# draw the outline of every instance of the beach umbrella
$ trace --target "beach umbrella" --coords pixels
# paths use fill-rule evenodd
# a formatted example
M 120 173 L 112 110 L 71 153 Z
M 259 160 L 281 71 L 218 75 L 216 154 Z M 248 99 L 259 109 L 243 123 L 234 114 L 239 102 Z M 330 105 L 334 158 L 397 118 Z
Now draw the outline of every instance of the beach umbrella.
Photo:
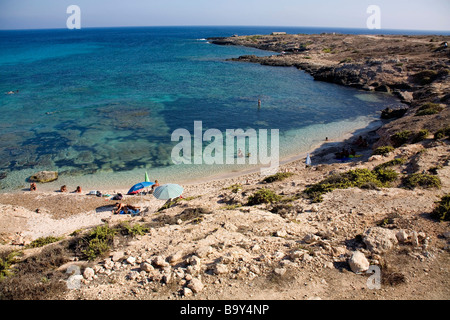
M 311 160 L 309 152 L 307 155 L 306 161 L 306 165 L 309 166 L 311 165 Z
M 145 180 L 143 181 L 147 182 L 150 182 L 147 171 L 145 174 Z
M 139 191 L 145 188 L 147 188 L 153 185 L 155 183 L 153 182 L 140 182 L 131 187 L 127 194 L 134 194 L 139 193 Z
M 184 189 L 180 185 L 176 184 L 165 184 L 155 188 L 153 195 L 158 199 L 162 200 L 166 200 L 179 197 L 182 193 Z

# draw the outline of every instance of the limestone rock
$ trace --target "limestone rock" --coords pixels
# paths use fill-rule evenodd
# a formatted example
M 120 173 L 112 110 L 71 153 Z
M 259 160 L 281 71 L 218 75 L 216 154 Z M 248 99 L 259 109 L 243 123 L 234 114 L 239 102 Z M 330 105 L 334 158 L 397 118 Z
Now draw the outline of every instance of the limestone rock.
M 352 271 L 356 273 L 361 273 L 367 271 L 370 265 L 369 261 L 367 259 L 363 253 L 359 251 L 355 251 L 352 255 L 349 260 L 349 264 Z
M 381 253 L 393 249 L 398 242 L 397 238 L 394 230 L 387 229 L 380 227 L 373 227 L 366 230 L 363 235 L 363 241 L 366 245 L 368 250 L 375 253 Z
M 282 276 L 286 273 L 286 269 L 284 268 L 275 268 L 274 271 L 274 273 L 280 276 Z
M 197 278 L 193 278 L 189 283 L 187 287 L 193 291 L 194 293 L 198 293 L 202 291 L 204 287 L 203 283 L 198 279 Z
M 155 256 L 152 262 L 157 267 L 162 268 L 170 266 L 170 264 L 164 260 L 164 258 L 160 256 Z
M 310 244 L 316 242 L 320 240 L 320 237 L 316 235 L 312 234 L 308 234 L 304 237 L 303 241 L 306 243 Z
M 84 270 L 83 275 L 83 277 L 87 280 L 92 280 L 94 278 L 95 274 L 94 270 L 92 268 L 88 267 Z
M 119 261 L 124 258 L 124 252 L 122 251 L 117 251 L 112 254 L 111 259 L 114 263 L 115 262 Z
M 58 179 L 58 172 L 54 171 L 41 171 L 32 175 L 29 179 L 32 182 L 36 182 L 45 183 L 53 181 Z
M 224 274 L 228 272 L 228 268 L 227 265 L 218 263 L 219 264 L 215 264 L 213 268 L 213 273 L 217 275 L 222 274 Z
M 143 262 L 140 264 L 140 268 L 142 271 L 149 272 L 150 272 L 154 270 L 153 266 L 149 263 L 147 262 Z
M 409 237 L 406 231 L 405 230 L 401 230 L 396 233 L 396 236 L 399 242 L 403 243 L 407 241 Z
M 131 256 L 126 259 L 126 260 L 128 264 L 132 265 L 136 262 L 136 258 L 132 256 Z
M 193 292 L 190 288 L 184 287 L 183 290 L 183 295 L 186 297 L 190 296 L 194 293 Z
M 207 257 L 209 254 L 213 252 L 213 248 L 210 246 L 202 246 L 204 247 L 200 247 L 196 252 L 196 255 L 201 258 Z
M 182 251 L 178 251 L 168 257 L 168 262 L 173 265 L 181 261 L 184 255 Z

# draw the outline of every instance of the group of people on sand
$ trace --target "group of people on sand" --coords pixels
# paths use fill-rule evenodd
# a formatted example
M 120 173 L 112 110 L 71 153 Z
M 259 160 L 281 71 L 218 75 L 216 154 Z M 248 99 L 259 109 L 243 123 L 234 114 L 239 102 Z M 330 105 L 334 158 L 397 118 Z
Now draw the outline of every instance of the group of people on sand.
M 37 191 L 37 186 L 35 182 L 31 182 L 29 190 L 32 191 Z M 60 187 L 60 192 L 68 192 L 67 186 L 65 185 L 64 185 Z M 81 193 L 82 191 L 81 187 L 79 186 L 77 186 L 76 191 L 75 189 L 74 193 Z
M 60 191 L 61 192 L 67 192 L 68 190 L 66 185 L 62 185 L 64 186 L 61 186 Z M 80 186 L 77 186 L 76 191 L 75 189 L 74 193 L 81 193 L 82 191 Z

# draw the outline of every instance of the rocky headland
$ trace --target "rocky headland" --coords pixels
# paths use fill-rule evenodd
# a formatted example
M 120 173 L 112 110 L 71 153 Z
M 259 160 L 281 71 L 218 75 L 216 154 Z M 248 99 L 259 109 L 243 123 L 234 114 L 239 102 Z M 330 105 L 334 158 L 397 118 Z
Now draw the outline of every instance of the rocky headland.
M 318 34 L 312 35 L 301 34 L 297 35 L 265 35 L 235 36 L 227 38 L 209 38 L 210 42 L 217 45 L 235 45 L 251 47 L 275 52 L 269 56 L 241 56 L 230 60 L 237 61 L 250 62 L 273 66 L 295 67 L 312 75 L 315 80 L 330 82 L 363 90 L 393 93 L 409 107 L 399 112 L 386 112 L 385 118 L 403 118 L 385 125 L 378 132 L 380 139 L 376 146 L 388 144 L 390 136 L 397 132 L 410 129 L 436 131 L 448 125 L 450 112 L 448 107 L 450 100 L 450 49 L 444 45 L 448 40 L 448 36 L 367 35 L 327 34 Z M 416 116 L 420 108 L 426 109 L 426 104 L 432 104 L 430 109 L 441 110 L 437 112 L 429 110 L 422 116 Z

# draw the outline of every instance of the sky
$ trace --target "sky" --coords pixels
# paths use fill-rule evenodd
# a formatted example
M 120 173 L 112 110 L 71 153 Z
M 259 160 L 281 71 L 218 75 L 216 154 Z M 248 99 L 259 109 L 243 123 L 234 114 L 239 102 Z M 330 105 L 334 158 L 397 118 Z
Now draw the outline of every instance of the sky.
M 0 29 L 23 29 L 66 28 L 66 22 L 70 15 L 66 12 L 69 5 L 77 5 L 81 10 L 81 27 L 158 26 L 274 26 L 323 27 L 346 28 L 366 28 L 366 22 L 371 14 L 366 12 L 369 5 L 377 5 L 380 9 L 380 20 L 382 29 L 450 31 L 450 0 L 293 0 L 0 0 Z

